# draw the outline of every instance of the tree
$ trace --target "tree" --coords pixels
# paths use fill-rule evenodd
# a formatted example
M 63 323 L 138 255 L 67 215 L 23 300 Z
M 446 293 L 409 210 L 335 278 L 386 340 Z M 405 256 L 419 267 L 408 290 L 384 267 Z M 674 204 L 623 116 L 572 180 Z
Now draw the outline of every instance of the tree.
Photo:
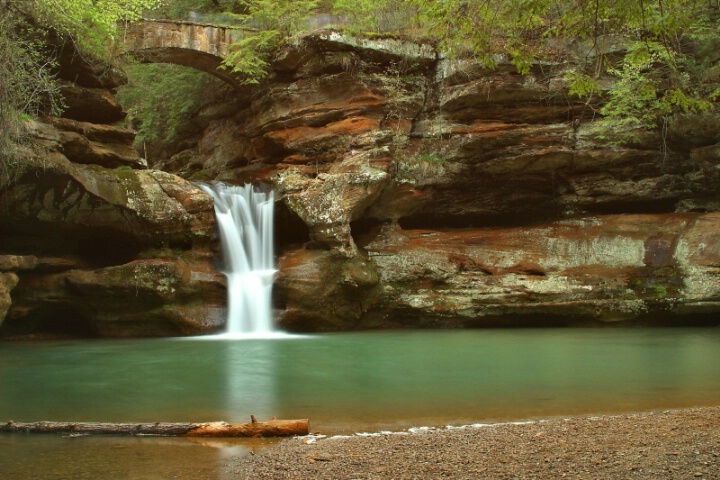
M 402 0 L 335 0 L 333 8 L 334 12 L 346 18 L 348 22 L 348 28 L 353 33 L 365 34 L 370 33 L 377 34 L 391 32 L 396 33 L 411 26 L 418 12 L 416 6 L 409 2 Z
M 80 52 L 108 60 L 113 53 L 116 43 L 121 38 L 120 21 L 131 21 L 139 19 L 144 11 L 156 8 L 161 4 L 163 0 L 24 0 L 15 4 L 17 9 L 40 26 L 53 30 L 63 37 L 72 39 L 79 47 Z
M 168 64 L 136 64 L 125 67 L 129 78 L 129 83 L 119 89 L 117 96 L 123 107 L 128 113 L 128 119 L 137 128 L 136 144 L 141 145 L 146 141 L 168 143 L 177 141 L 180 136 L 192 131 L 192 115 L 209 100 L 209 96 L 223 90 L 225 84 L 209 74 L 191 68 Z
M 720 32 L 720 1 L 711 0 L 410 0 L 418 6 L 419 22 L 443 51 L 452 57 L 473 56 L 489 68 L 496 67 L 498 55 L 508 55 L 520 73 L 529 73 L 533 60 L 544 53 L 544 39 L 561 37 L 588 42 L 592 45 L 585 63 L 581 62 L 567 76 L 570 92 L 589 102 L 601 92 L 598 80 L 603 75 L 613 76 L 616 80 L 600 113 L 624 125 L 653 128 L 660 124 L 666 124 L 668 116 L 677 113 L 697 113 L 714 108 L 714 102 L 720 97 L 719 58 L 711 51 L 719 46 Z M 610 61 L 604 53 L 601 40 L 609 35 L 625 39 L 626 53 L 620 61 Z
M 243 84 L 256 84 L 269 74 L 270 60 L 280 47 L 294 35 L 304 30 L 305 21 L 315 10 L 318 4 L 318 0 L 254 0 L 245 2 L 247 13 L 239 16 L 246 25 L 256 27 L 259 31 L 231 45 L 228 57 L 224 60 L 223 65 L 233 71 L 243 75 Z
M 157 18 L 198 21 L 199 23 L 224 24 L 232 25 L 238 23 L 237 18 L 233 18 L 234 15 L 248 14 L 245 0 L 172 0 L 164 2 L 159 8 L 153 10 L 153 15 Z
M 536 40 L 546 20 L 551 0 L 485 0 L 476 2 L 459 0 L 411 0 L 418 5 L 419 22 L 429 35 L 443 52 L 452 57 L 471 55 L 490 68 L 496 68 L 498 54 L 508 54 L 521 73 L 528 73 L 530 62 L 534 55 L 533 47 L 537 45 Z

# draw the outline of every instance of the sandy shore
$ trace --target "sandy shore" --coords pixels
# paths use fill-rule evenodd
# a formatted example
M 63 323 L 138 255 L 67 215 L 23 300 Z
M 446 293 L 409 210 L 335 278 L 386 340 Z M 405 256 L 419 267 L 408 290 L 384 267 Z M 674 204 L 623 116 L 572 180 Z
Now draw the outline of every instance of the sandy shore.
M 720 406 L 639 414 L 545 420 L 513 424 L 499 424 L 448 429 L 422 429 L 409 432 L 371 436 L 335 437 L 323 439 L 292 439 L 254 455 L 236 459 L 228 468 L 240 478 L 281 479 L 427 479 L 443 478 L 464 479 L 621 479 L 632 478 L 655 479 L 720 479 Z

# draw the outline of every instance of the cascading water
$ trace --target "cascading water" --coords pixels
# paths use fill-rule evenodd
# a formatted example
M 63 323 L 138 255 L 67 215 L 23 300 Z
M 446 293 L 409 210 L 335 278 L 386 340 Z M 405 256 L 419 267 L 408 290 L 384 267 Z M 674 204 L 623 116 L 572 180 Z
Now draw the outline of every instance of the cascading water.
M 228 314 L 226 335 L 238 337 L 267 336 L 274 332 L 271 305 L 271 295 L 273 278 L 276 271 L 274 263 L 273 238 L 274 192 L 256 191 L 252 185 L 237 186 L 220 183 L 198 185 L 206 192 L 214 197 L 216 214 L 221 240 L 224 261 L 223 272 L 227 276 L 228 288 Z

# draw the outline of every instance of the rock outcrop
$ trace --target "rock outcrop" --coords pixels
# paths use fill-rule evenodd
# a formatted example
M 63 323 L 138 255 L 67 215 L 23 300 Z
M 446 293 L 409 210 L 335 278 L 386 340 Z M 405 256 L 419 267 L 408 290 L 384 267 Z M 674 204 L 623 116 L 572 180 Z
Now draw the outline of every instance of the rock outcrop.
M 125 337 L 199 334 L 218 331 L 225 322 L 225 279 L 214 266 L 215 217 L 212 198 L 193 184 L 171 173 L 147 169 L 147 162 L 133 151 L 134 131 L 104 124 L 122 117 L 112 91 L 123 78 L 83 61 L 74 66 L 63 65 L 62 75 L 76 76 L 83 85 L 72 84 L 72 92 L 79 92 L 77 98 L 65 96 L 70 106 L 64 118 L 47 118 L 29 125 L 35 147 L 21 150 L 14 162 L 18 170 L 16 178 L 0 189 L 0 336 L 48 334 Z
M 37 125 L 39 141 L 44 147 L 40 154 L 30 151 L 24 163 L 25 172 L 20 179 L 0 192 L 0 234 L 4 238 L 0 250 L 0 271 L 4 271 L 0 291 L 0 318 L 8 316 L 4 331 L 8 334 L 43 332 L 114 336 L 185 335 L 216 331 L 224 322 L 224 279 L 214 267 L 212 253 L 208 250 L 215 230 L 215 221 L 212 198 L 184 179 L 162 171 L 132 169 L 128 164 L 114 169 L 99 165 L 92 153 L 73 163 L 64 153 L 63 133 L 48 124 Z M 72 123 L 76 135 L 106 151 L 121 150 L 113 141 L 119 134 L 106 127 Z M 51 120 L 54 124 L 67 125 L 66 120 Z M 109 144 L 102 143 L 100 133 L 105 134 Z M 132 140 L 124 130 L 119 137 Z M 143 166 L 141 161 L 133 161 L 132 166 Z M 12 288 L 12 306 L 9 302 L 9 292 Z
M 62 115 L 66 118 L 79 121 L 104 124 L 110 124 L 122 120 L 125 116 L 121 106 L 113 94 L 105 89 L 83 87 L 73 83 L 65 83 L 61 85 L 61 92 L 65 100 L 66 107 Z
M 13 295 L 14 300 L 8 323 L 8 333 L 13 334 L 24 334 L 36 332 L 64 333 L 116 337 L 195 335 L 219 330 L 225 323 L 225 291 L 224 280 L 214 267 L 212 251 L 179 252 L 166 249 L 145 251 L 141 256 L 152 256 L 152 258 L 141 258 L 121 264 L 94 269 L 82 264 L 60 271 L 43 271 L 39 269 L 18 273 L 21 280 Z
M 610 215 L 560 221 L 540 226 L 490 229 L 406 230 L 390 225 L 359 241 L 368 258 L 339 264 L 336 254 L 306 250 L 289 252 L 282 258 L 280 283 L 288 309 L 283 320 L 289 328 L 330 330 L 338 328 L 462 327 L 599 325 L 620 322 L 661 325 L 675 322 L 689 324 L 718 321 L 710 314 L 720 308 L 720 242 L 718 238 L 719 213 L 699 214 Z M 322 284 L 309 280 L 325 276 Z
M 61 118 L 46 118 L 45 120 L 59 130 L 60 151 L 73 163 L 100 165 L 107 168 L 116 168 L 124 166 L 137 169 L 143 169 L 148 167 L 146 159 L 139 158 L 133 147 L 135 132 L 128 129 Z
M 281 326 L 293 330 L 328 330 L 412 326 L 567 325 L 616 323 L 675 324 L 714 321 L 709 313 L 717 310 L 717 250 L 720 234 L 712 229 L 720 202 L 720 132 L 717 114 L 673 118 L 664 132 L 616 132 L 611 142 L 593 120 L 597 108 L 572 99 L 565 83 L 568 61 L 538 62 L 526 76 L 501 59 L 498 68 L 490 71 L 470 62 L 443 59 L 429 47 L 392 40 L 361 41 L 323 31 L 280 53 L 273 65 L 274 77 L 254 92 L 232 98 L 238 107 L 211 118 L 198 145 L 158 164 L 193 179 L 270 183 L 279 190 L 283 210 L 306 225 L 280 240 L 282 252 L 276 294 Z M 696 255 L 695 250 L 709 252 L 702 260 Z
M 12 304 L 12 300 L 10 294 L 11 290 L 17 285 L 18 279 L 17 274 L 10 272 L 0 273 L 0 326 L 9 309 Z
M 71 162 L 59 152 L 48 152 L 33 162 L 27 162 L 26 182 L 22 180 L 9 188 L 0 197 L 0 207 L 7 222 L 16 226 L 10 231 L 21 230 L 24 224 L 32 235 L 55 230 L 72 236 L 74 232 L 89 232 L 90 236 L 115 235 L 139 246 L 163 244 L 173 246 L 191 245 L 200 242 L 207 243 L 214 229 L 213 202 L 192 184 L 171 174 L 154 170 L 109 169 L 93 165 L 80 165 Z
M 299 332 L 374 328 L 602 325 L 691 325 L 720 323 L 720 126 L 717 113 L 672 118 L 662 132 L 616 131 L 611 143 L 593 119 L 598 106 L 573 100 L 564 81 L 572 51 L 551 62 L 537 62 L 526 76 L 501 59 L 495 71 L 473 63 L 442 58 L 431 47 L 390 39 L 357 40 L 332 32 L 319 32 L 280 52 L 273 64 L 273 76 L 258 87 L 235 90 L 225 103 L 205 106 L 194 119 L 202 130 L 197 144 L 169 158 L 151 159 L 153 170 L 129 148 L 133 132 L 95 123 L 118 117 L 107 82 L 118 78 L 84 64 L 77 88 L 95 89 L 91 95 L 81 94 L 78 112 L 36 126 L 37 144 L 45 149 L 42 155 L 29 155 L 21 181 L 0 192 L 0 318 L 8 311 L 1 332 L 72 331 L 108 336 L 180 335 L 214 331 L 223 322 L 224 281 L 212 265 L 214 218 L 211 199 L 186 180 L 267 183 L 277 189 L 279 272 L 274 296 L 280 327 Z M 90 98 L 99 111 L 81 105 Z

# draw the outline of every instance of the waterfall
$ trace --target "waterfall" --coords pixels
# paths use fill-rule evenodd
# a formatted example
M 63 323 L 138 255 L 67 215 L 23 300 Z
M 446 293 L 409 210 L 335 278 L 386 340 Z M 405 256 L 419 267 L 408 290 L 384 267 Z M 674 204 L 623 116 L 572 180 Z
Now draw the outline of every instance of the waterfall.
M 276 271 L 274 263 L 273 238 L 274 195 L 272 191 L 265 192 L 256 190 L 252 185 L 236 186 L 220 183 L 198 185 L 206 192 L 214 197 L 216 214 L 221 240 L 224 265 L 221 272 L 227 276 L 228 290 L 228 312 L 226 335 L 242 337 L 251 336 L 266 336 L 274 332 L 271 304 L 271 294 L 273 278 Z

